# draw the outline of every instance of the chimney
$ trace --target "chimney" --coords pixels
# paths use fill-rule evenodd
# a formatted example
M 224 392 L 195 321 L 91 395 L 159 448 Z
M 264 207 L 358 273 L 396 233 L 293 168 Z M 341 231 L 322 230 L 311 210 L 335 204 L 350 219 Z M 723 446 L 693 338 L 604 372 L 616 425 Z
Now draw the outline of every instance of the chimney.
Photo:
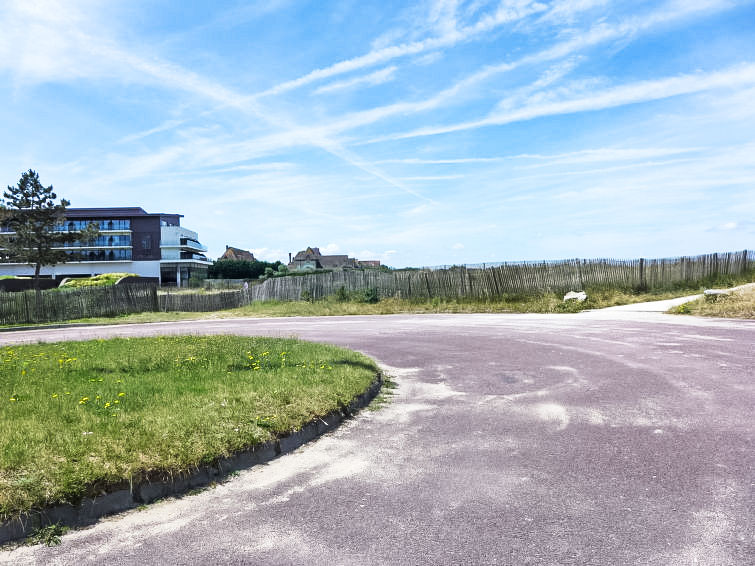
M 226 250 L 230 247 L 228 245 L 225 246 Z
M 292 261 L 292 253 L 290 252 L 288 253 L 289 257 L 289 263 L 293 262 Z

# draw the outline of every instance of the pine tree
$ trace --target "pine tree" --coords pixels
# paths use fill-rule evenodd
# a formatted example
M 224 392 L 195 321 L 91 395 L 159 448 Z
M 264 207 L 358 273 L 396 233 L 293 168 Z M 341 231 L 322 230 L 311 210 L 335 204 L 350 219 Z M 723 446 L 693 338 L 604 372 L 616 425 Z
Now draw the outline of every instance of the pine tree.
M 0 237 L 0 253 L 2 261 L 9 262 L 24 263 L 34 267 L 34 286 L 39 300 L 40 286 L 39 279 L 42 266 L 52 266 L 70 259 L 63 247 L 66 243 L 81 242 L 90 242 L 98 236 L 99 230 L 95 224 L 90 224 L 84 231 L 65 231 L 61 230 L 65 217 L 65 209 L 71 203 L 63 198 L 56 204 L 52 185 L 45 187 L 41 184 L 38 174 L 31 169 L 22 175 L 16 186 L 8 186 L 4 194 L 5 201 L 0 201 L 0 223 L 3 227 Z

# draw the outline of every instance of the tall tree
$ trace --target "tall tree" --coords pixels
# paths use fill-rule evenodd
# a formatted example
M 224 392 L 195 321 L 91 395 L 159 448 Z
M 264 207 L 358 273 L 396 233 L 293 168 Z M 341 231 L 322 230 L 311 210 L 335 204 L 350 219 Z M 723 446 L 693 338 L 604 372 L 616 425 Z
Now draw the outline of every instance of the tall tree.
M 4 194 L 5 201 L 0 200 L 0 222 L 4 228 L 0 235 L 0 251 L 3 260 L 27 264 L 35 268 L 34 287 L 39 297 L 40 289 L 39 277 L 42 266 L 52 266 L 71 259 L 62 247 L 67 243 L 79 242 L 86 243 L 98 237 L 99 231 L 95 224 L 90 224 L 84 231 L 68 231 L 61 229 L 65 218 L 65 209 L 71 203 L 63 198 L 56 204 L 52 185 L 45 187 L 41 184 L 38 174 L 31 169 L 22 175 L 16 186 L 8 186 Z

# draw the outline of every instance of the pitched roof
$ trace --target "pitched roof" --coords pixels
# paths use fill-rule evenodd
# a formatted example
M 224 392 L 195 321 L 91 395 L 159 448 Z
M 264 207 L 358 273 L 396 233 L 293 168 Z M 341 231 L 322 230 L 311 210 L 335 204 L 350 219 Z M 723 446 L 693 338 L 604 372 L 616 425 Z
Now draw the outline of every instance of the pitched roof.
M 226 246 L 226 249 L 224 253 L 219 259 L 239 260 L 244 261 L 255 261 L 253 254 L 249 251 L 229 246 Z

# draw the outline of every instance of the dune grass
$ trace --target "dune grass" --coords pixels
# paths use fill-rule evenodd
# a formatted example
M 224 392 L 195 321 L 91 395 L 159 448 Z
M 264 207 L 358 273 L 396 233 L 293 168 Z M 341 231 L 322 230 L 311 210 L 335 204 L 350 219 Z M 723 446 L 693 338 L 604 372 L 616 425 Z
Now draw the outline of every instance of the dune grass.
M 184 320 L 234 318 L 241 317 L 341 316 L 358 315 L 414 314 L 439 313 L 566 313 L 618 305 L 672 298 L 689 294 L 689 290 L 638 293 L 609 289 L 592 289 L 588 291 L 588 300 L 582 303 L 574 301 L 564 303 L 562 294 L 544 293 L 540 295 L 509 295 L 496 300 L 450 299 L 414 300 L 386 298 L 374 303 L 340 301 L 333 297 L 315 301 L 275 301 L 255 302 L 242 307 L 212 312 L 147 312 L 108 318 L 104 317 L 75 320 L 70 322 L 97 324 L 162 322 Z
M 737 291 L 734 291 L 727 295 L 709 295 L 691 302 L 680 305 L 670 310 L 670 314 L 689 314 L 699 316 L 728 318 L 755 319 L 755 288 L 751 287 Z
M 302 426 L 316 416 L 324 415 L 347 403 L 367 389 L 379 371 L 373 361 L 360 354 L 339 348 L 294 340 L 226 336 L 120 339 L 0 348 L 0 517 L 8 519 L 35 508 L 67 502 L 75 503 L 83 497 L 97 495 L 104 489 L 149 477 L 173 475 L 213 461 Z

